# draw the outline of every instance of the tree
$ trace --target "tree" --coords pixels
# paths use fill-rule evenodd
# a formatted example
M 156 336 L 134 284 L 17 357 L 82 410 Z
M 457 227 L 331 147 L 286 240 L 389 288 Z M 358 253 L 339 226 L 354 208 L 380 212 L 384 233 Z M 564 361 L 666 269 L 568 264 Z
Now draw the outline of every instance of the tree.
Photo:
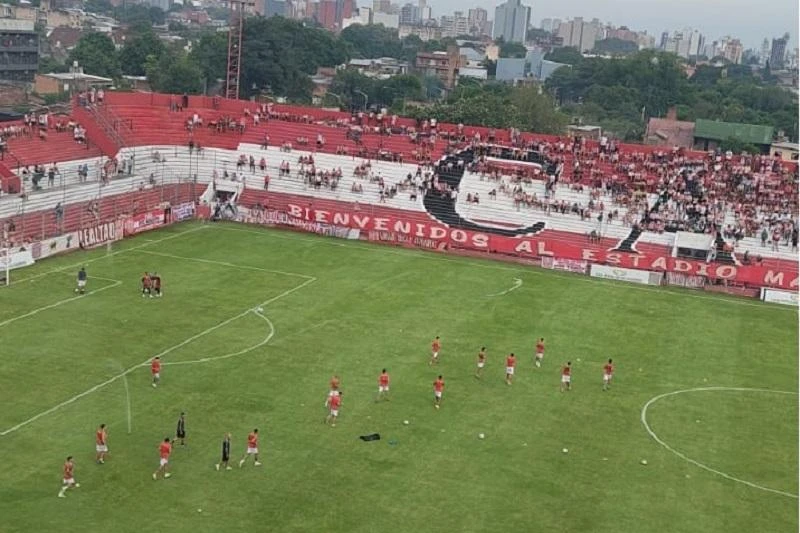
M 638 46 L 635 42 L 613 38 L 599 40 L 595 42 L 594 51 L 601 54 L 616 55 L 628 55 L 635 54 L 638 50 Z
M 544 59 L 555 62 L 571 65 L 577 65 L 581 63 L 583 59 L 582 55 L 576 48 L 570 47 L 560 47 L 562 48 L 557 48 L 546 54 Z
M 347 59 L 346 44 L 325 30 L 308 27 L 303 23 L 281 17 L 261 18 L 252 17 L 245 21 L 243 38 L 242 59 L 243 66 L 241 87 L 243 96 L 258 94 L 264 90 L 302 102 L 310 102 L 313 85 L 309 76 L 317 71 L 317 67 L 333 67 L 344 63 Z
M 166 48 L 161 40 L 153 33 L 152 29 L 149 28 L 143 33 L 136 35 L 126 43 L 120 54 L 120 62 L 123 74 L 137 76 L 141 76 L 145 75 L 145 67 L 149 55 L 159 59 L 164 53 Z
M 56 60 L 51 57 L 40 57 L 39 62 L 38 68 L 38 72 L 43 74 L 68 72 L 69 68 L 65 64 L 60 62 Z
M 501 41 L 497 44 L 499 44 L 499 57 L 504 58 L 525 58 L 527 54 L 527 50 L 524 45 L 518 43 Z
M 117 51 L 113 42 L 107 35 L 94 32 L 82 36 L 69 55 L 70 62 L 77 61 L 87 74 L 111 78 L 119 77 L 120 73 L 120 65 Z
M 382 25 L 367 25 L 355 24 L 349 26 L 342 31 L 340 37 L 348 47 L 348 51 L 352 57 L 368 59 L 386 57 L 400 58 L 403 54 L 403 46 L 396 29 L 387 28 Z
M 188 93 L 197 94 L 201 92 L 203 85 L 203 78 L 202 73 L 198 65 L 188 57 L 181 48 L 168 50 L 159 57 L 151 55 L 146 59 L 145 69 L 149 84 L 155 91 L 176 94 Z
M 190 57 L 200 68 L 204 79 L 209 86 L 214 84 L 217 80 L 225 78 L 227 65 L 227 35 L 219 32 L 205 32 L 191 49 Z

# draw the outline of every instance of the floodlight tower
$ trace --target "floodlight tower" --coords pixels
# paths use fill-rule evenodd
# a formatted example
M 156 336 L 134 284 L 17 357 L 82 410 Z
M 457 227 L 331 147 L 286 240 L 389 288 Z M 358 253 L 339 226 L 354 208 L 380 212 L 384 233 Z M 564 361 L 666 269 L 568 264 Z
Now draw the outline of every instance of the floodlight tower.
M 247 11 L 252 11 L 255 6 L 254 0 L 229 0 L 228 5 L 230 9 L 230 14 L 226 80 L 225 91 L 226 98 L 231 99 L 239 99 L 239 92 L 241 69 L 241 54 L 244 20 Z

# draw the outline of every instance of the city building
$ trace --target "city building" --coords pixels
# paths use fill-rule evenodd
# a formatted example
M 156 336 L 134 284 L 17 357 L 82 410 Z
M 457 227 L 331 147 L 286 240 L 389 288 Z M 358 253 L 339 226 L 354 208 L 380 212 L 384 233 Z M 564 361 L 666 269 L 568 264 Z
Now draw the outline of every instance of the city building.
M 421 21 L 420 20 L 419 10 L 418 6 L 410 3 L 407 3 L 401 7 L 399 17 L 399 24 L 411 25 L 416 24 Z
M 571 68 L 567 65 L 547 60 L 544 60 L 545 50 L 537 48 L 528 52 L 525 58 L 499 58 L 497 62 L 495 79 L 502 82 L 519 83 L 523 81 L 531 81 L 544 82 L 554 72 L 560 68 L 564 67 Z
M 39 51 L 38 40 L 38 35 L 34 30 L 34 20 L 0 19 L 0 81 L 12 81 L 33 82 L 38 68 Z
M 457 46 L 450 46 L 446 52 L 439 51 L 435 52 L 418 52 L 415 61 L 415 69 L 419 74 L 438 78 L 443 84 L 446 90 L 450 90 L 455 86 L 462 60 Z
M 473 9 L 469 9 L 467 16 L 469 34 L 474 36 L 491 35 L 492 22 L 488 20 L 488 12 L 482 8 L 477 8 Z
M 469 31 L 468 19 L 463 16 L 463 12 L 457 11 L 451 16 L 442 16 L 440 20 L 440 25 L 443 38 L 444 37 L 454 37 L 462 35 L 467 35 Z
M 785 66 L 785 62 L 787 46 L 789 39 L 789 34 L 787 33 L 782 37 L 773 39 L 770 53 L 769 64 L 771 69 L 776 70 L 782 70 Z
M 288 17 L 288 6 L 286 0 L 264 0 L 263 15 L 267 18 L 275 16 L 279 16 Z
M 706 151 L 717 149 L 721 143 L 730 139 L 736 139 L 744 143 L 757 147 L 761 153 L 768 153 L 773 141 L 774 128 L 770 126 L 723 122 L 704 119 L 697 119 L 695 123 L 694 144 L 695 149 Z
M 387 28 L 399 28 L 399 14 L 394 14 L 382 12 L 374 12 L 372 15 L 372 24 L 385 26 Z
M 342 29 L 355 24 L 368 25 L 373 23 L 373 18 L 372 9 L 367 7 L 362 7 L 355 10 L 355 11 L 350 18 L 343 19 L 342 24 Z
M 399 25 L 398 30 L 398 35 L 401 40 L 410 35 L 415 35 L 425 42 L 433 40 L 440 40 L 442 37 L 441 29 L 437 26 L 432 24 L 419 24 L 415 25 Z M 377 17 L 374 23 L 378 24 Z M 376 18 L 379 14 L 375 14 Z
M 599 19 L 594 19 L 590 22 L 586 22 L 580 17 L 576 17 L 570 21 L 561 23 L 558 28 L 557 33 L 558 37 L 562 38 L 564 46 L 573 47 L 583 53 L 594 49 L 596 41 L 603 38 L 603 29 Z
M 531 8 L 521 4 L 521 0 L 508 0 L 504 3 L 499 5 L 495 10 L 495 16 L 493 24 L 493 38 L 497 39 L 501 38 L 508 42 L 524 43 L 526 39 L 527 31 L 530 24 Z
M 735 64 L 741 64 L 744 48 L 739 39 L 730 39 L 725 41 L 722 50 L 722 57 L 728 61 Z
M 391 0 L 373 0 L 373 4 L 372 8 L 374 13 L 392 13 L 392 7 Z
M 683 58 L 695 57 L 705 55 L 710 58 L 715 54 L 708 55 L 708 48 L 705 42 L 705 38 L 699 31 L 687 28 L 681 31 L 675 31 L 671 36 L 667 34 L 662 34 L 662 45 L 661 47 L 664 51 L 673 53 Z M 666 40 L 663 39 L 666 35 Z
M 391 77 L 408 73 L 410 66 L 408 62 L 398 60 L 394 58 L 384 57 L 386 58 L 366 59 L 352 59 L 344 66 L 348 70 L 354 70 L 365 76 L 380 79 L 387 79 Z

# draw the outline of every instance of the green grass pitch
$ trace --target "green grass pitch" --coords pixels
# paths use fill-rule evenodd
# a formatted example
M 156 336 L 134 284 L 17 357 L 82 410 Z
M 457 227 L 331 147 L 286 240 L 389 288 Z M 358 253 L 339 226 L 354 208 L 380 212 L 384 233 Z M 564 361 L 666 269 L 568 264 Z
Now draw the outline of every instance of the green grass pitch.
M 147 531 L 404 532 L 789 532 L 798 530 L 798 351 L 796 310 L 693 292 L 651 289 L 504 264 L 235 225 L 205 225 L 189 223 L 118 243 L 112 247 L 60 257 L 14 273 L 12 286 L 0 289 L 0 532 L 103 531 L 118 533 Z M 258 427 L 263 466 L 215 472 L 222 435 L 232 432 L 234 459 L 243 455 L 247 432 Z M 180 411 L 187 412 L 188 447 L 174 449 L 171 479 L 152 481 L 159 441 L 173 434 Z M 334 373 L 342 377 L 343 403 L 337 428 L 323 426 L 328 381 Z M 163 299 L 142 299 L 137 284 L 144 270 L 157 270 L 165 280 Z M 61 464 L 73 454 L 80 487 L 60 500 Z M 105 465 L 94 464 L 94 431 L 101 422 L 108 424 L 110 453 Z M 163 352 L 162 386 L 153 390 L 147 365 L 119 374 Z M 390 401 L 375 403 L 378 373 L 386 366 L 392 378 Z M 78 264 L 87 264 L 90 294 L 75 298 L 73 287 Z M 618 369 L 611 392 L 601 391 L 602 363 L 612 356 Z M 573 361 L 573 391 L 559 393 L 559 365 Z M 519 355 L 514 385 L 504 385 L 504 358 L 510 350 Z M 655 435 L 677 454 L 658 443 L 642 424 L 642 407 L 652 398 L 669 392 L 715 387 L 662 397 L 648 406 L 646 420 Z M 441 410 L 433 409 L 432 383 L 439 372 L 447 383 Z M 542 335 L 548 344 L 543 369 L 533 369 L 534 340 Z M 490 358 L 482 380 L 474 377 L 476 353 L 485 344 Z M 437 334 L 443 341 L 441 364 L 428 366 L 430 341 Z M 361 442 L 359 435 L 380 432 L 381 441 Z M 493 297 L 514 285 L 515 277 L 524 282 L 518 289 Z M 263 315 L 248 311 L 263 304 Z

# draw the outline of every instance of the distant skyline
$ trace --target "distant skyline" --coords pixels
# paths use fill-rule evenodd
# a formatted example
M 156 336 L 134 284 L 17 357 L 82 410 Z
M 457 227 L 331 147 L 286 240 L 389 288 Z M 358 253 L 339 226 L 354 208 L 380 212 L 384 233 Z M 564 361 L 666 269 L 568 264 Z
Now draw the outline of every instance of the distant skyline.
M 764 38 L 772 39 L 789 32 L 791 38 L 789 49 L 798 48 L 798 22 L 800 18 L 797 0 L 770 0 L 766 2 L 756 3 L 751 0 L 637 0 L 561 0 L 557 2 L 547 2 L 540 0 L 521 0 L 532 9 L 531 24 L 538 27 L 542 18 L 559 18 L 564 20 L 578 16 L 588 19 L 597 18 L 604 22 L 610 22 L 617 26 L 626 26 L 634 30 L 646 30 L 658 39 L 664 30 L 673 31 L 688 27 L 698 30 L 712 41 L 726 35 L 741 39 L 745 48 L 759 49 Z M 490 18 L 494 18 L 494 8 L 505 0 L 428 0 L 435 18 L 457 11 L 467 12 L 470 8 L 481 7 L 487 10 Z M 402 5 L 408 1 L 416 4 L 416 0 L 395 0 Z

